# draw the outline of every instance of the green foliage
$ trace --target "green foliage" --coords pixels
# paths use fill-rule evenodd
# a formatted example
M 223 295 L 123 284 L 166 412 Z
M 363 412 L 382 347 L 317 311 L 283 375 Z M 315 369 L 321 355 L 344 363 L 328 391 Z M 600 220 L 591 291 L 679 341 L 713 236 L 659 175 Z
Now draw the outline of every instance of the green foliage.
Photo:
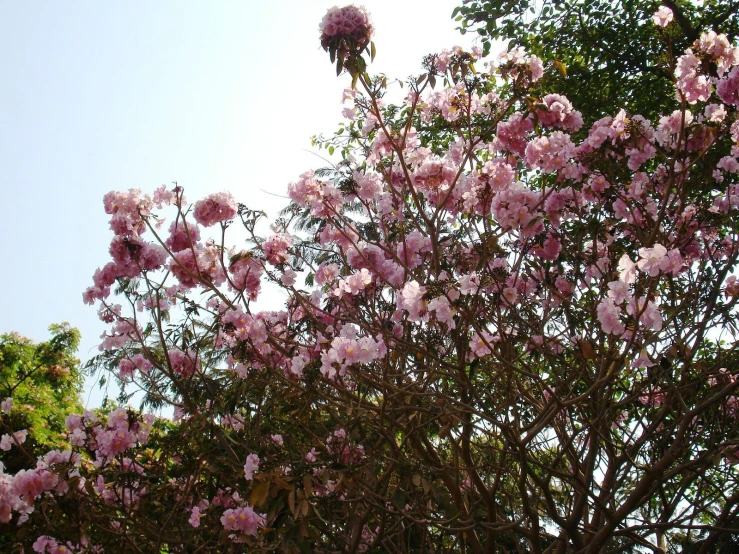
M 83 382 L 78 360 L 75 356 L 80 340 L 80 332 L 66 323 L 50 325 L 51 339 L 38 344 L 14 332 L 0 335 L 0 399 L 12 397 L 14 406 L 9 414 L 1 414 L 2 433 L 27 429 L 28 435 L 22 451 L 16 447 L 7 452 L 0 453 L 0 458 L 8 471 L 14 472 L 35 460 L 36 456 L 44 454 L 50 449 L 63 447 L 66 442 L 65 419 L 68 414 L 82 411 L 79 395 Z
M 566 95 L 582 114 L 587 127 L 598 118 L 612 114 L 614 106 L 622 107 L 632 114 L 638 113 L 650 119 L 664 112 L 674 103 L 673 70 L 668 61 L 681 53 L 699 37 L 701 31 L 710 29 L 726 34 L 732 42 L 739 32 L 739 21 L 735 2 L 723 0 L 692 2 L 685 0 L 642 1 L 628 0 L 545 0 L 541 3 L 530 0 L 464 0 L 463 5 L 455 9 L 453 15 L 460 23 L 462 32 L 475 31 L 481 36 L 485 53 L 491 52 L 492 41 L 503 41 L 509 49 L 520 45 L 540 58 L 552 68 L 538 84 L 539 90 Z M 662 29 L 651 23 L 644 24 L 661 5 L 669 6 L 676 18 L 667 28 Z M 672 51 L 665 51 L 664 38 L 670 45 Z

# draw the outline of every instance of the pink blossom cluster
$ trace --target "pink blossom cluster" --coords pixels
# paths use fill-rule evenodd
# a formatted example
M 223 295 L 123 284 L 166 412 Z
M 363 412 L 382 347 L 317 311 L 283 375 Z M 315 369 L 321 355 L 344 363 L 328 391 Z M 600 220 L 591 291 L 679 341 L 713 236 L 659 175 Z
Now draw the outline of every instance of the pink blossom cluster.
M 147 221 L 155 206 L 160 207 L 173 201 L 176 195 L 169 193 L 162 187 L 156 191 L 153 199 L 147 195 L 142 195 L 138 189 L 131 189 L 126 192 L 108 192 L 103 199 L 106 213 L 111 215 L 110 226 L 115 235 L 111 243 L 110 252 L 113 261 L 96 271 L 93 277 L 93 286 L 84 291 L 83 300 L 89 304 L 107 298 L 110 293 L 110 288 L 117 279 L 122 277 L 129 278 L 136 277 L 145 271 L 153 271 L 161 268 L 166 261 L 167 253 L 158 243 L 149 243 L 139 237 L 147 230 Z
M 333 290 L 333 294 L 340 298 L 345 294 L 354 295 L 358 295 L 369 286 L 372 284 L 373 277 L 370 271 L 366 268 L 362 268 L 362 269 L 345 278 L 340 279 Z
M 198 225 L 189 224 L 183 219 L 179 219 L 171 223 L 169 230 L 170 234 L 166 241 L 166 244 L 172 252 L 178 252 L 190 249 L 200 240 L 200 231 Z
M 557 94 L 547 94 L 542 99 L 542 104 L 536 107 L 535 112 L 539 124 L 544 127 L 550 127 L 559 128 L 570 131 L 577 131 L 582 127 L 583 123 L 581 112 L 573 109 L 571 102 L 564 96 Z
M 235 200 L 231 194 L 227 192 L 221 192 L 212 194 L 194 204 L 193 216 L 198 223 L 206 227 L 209 227 L 217 223 L 225 222 L 233 219 L 237 213 L 237 205 Z
M 321 353 L 321 371 L 328 379 L 335 379 L 337 374 L 341 377 L 347 376 L 347 369 L 354 364 L 367 364 L 386 355 L 386 347 L 381 336 L 374 338 L 370 336 L 358 337 L 356 328 L 350 325 L 344 325 L 339 335 L 332 339 L 329 348 Z
M 262 249 L 268 262 L 274 265 L 278 265 L 284 263 L 288 257 L 288 250 L 292 245 L 292 237 L 286 233 L 276 233 L 269 237 L 263 244 Z
M 656 243 L 650 248 L 644 247 L 639 250 L 639 260 L 636 265 L 640 270 L 646 273 L 650 276 L 655 276 L 661 273 L 666 273 L 677 274 L 684 268 L 684 262 L 678 249 L 672 249 L 668 251 L 663 245 Z
M 243 542 L 242 538 L 238 535 L 246 535 L 257 536 L 259 527 L 264 521 L 264 516 L 257 514 L 249 505 L 225 510 L 220 519 L 223 528 L 227 531 L 234 531 L 238 532 L 228 536 L 235 542 Z
M 537 81 L 543 76 L 544 70 L 543 62 L 535 55 L 530 55 L 521 47 L 517 47 L 509 51 L 503 52 L 499 55 L 499 70 L 504 77 L 509 76 L 515 80 L 520 80 L 523 86 L 527 86 Z
M 196 352 L 191 349 L 183 350 L 175 348 L 169 350 L 168 355 L 169 363 L 172 370 L 178 375 L 185 377 L 190 377 L 196 373 L 200 367 L 200 359 Z
M 480 332 L 476 331 L 473 332 L 472 337 L 469 344 L 471 359 L 480 358 L 492 353 L 492 345 L 500 340 L 500 337 L 485 330 Z
M 259 455 L 252 453 L 247 456 L 246 461 L 244 467 L 244 473 L 246 481 L 252 481 L 254 473 L 258 471 L 260 462 Z
M 684 96 L 686 101 L 692 104 L 701 101 L 707 101 L 711 95 L 714 79 L 710 74 L 704 73 L 705 69 L 709 64 L 704 62 L 715 64 L 719 78 L 723 77 L 730 68 L 739 65 L 739 48 L 733 46 L 725 35 L 710 31 L 703 34 L 693 45 L 694 50 L 690 48 L 686 50 L 684 55 L 679 58 L 675 73 L 678 91 Z M 739 105 L 737 98 L 737 91 L 739 87 L 739 72 L 735 69 L 725 78 L 719 81 L 717 92 L 720 98 L 728 104 Z
M 116 235 L 129 236 L 142 234 L 146 229 L 144 218 L 150 214 L 153 207 L 153 203 L 148 195 L 142 196 L 140 189 L 131 189 L 126 192 L 108 192 L 103 199 L 106 214 L 112 215 L 110 222 L 110 227 Z
M 18 471 L 15 475 L 6 474 L 0 463 L 0 522 L 9 523 L 15 512 L 19 516 L 18 521 L 19 525 L 26 521 L 35 508 L 35 503 L 45 492 L 62 495 L 70 489 L 62 474 L 69 470 L 72 477 L 80 475 L 76 469 L 80 464 L 80 456 L 70 451 L 53 450 L 37 460 L 36 467 L 32 469 Z
M 396 260 L 387 249 L 364 241 L 359 241 L 358 243 L 352 244 L 346 242 L 340 243 L 344 249 L 346 258 L 350 267 L 356 270 L 367 269 L 381 281 L 394 287 L 398 286 L 402 281 L 403 270 L 402 265 L 397 263 Z
M 626 329 L 621 320 L 622 311 L 617 306 L 612 298 L 606 297 L 601 300 L 597 307 L 597 317 L 602 329 L 604 333 L 613 334 L 619 336 L 623 335 Z
M 445 73 L 452 66 L 456 63 L 465 63 L 469 64 L 478 60 L 482 57 L 482 50 L 477 46 L 473 47 L 470 52 L 465 51 L 461 46 L 455 46 L 450 49 L 443 50 L 433 58 L 433 64 L 435 69 L 440 73 Z
M 539 210 L 540 204 L 540 193 L 533 191 L 521 182 L 515 182 L 505 190 L 498 193 L 493 199 L 491 205 L 491 210 L 499 225 L 505 229 L 520 229 L 525 236 L 534 236 L 543 230 L 542 214 Z
M 539 137 L 534 139 L 528 143 L 525 153 L 527 163 L 533 168 L 538 168 L 547 174 L 564 168 L 575 153 L 575 147 L 569 136 L 561 131 L 555 131 L 551 135 Z
M 288 185 L 288 194 L 292 201 L 301 206 L 309 206 L 311 209 L 311 215 L 318 217 L 325 217 L 330 215 L 341 205 L 342 201 L 341 195 L 336 187 L 329 183 L 317 179 L 313 171 L 309 171 L 302 174 L 297 182 Z M 360 190 L 363 188 L 360 183 Z
M 340 8 L 335 6 L 329 9 L 323 18 L 319 26 L 321 44 L 325 49 L 339 38 L 349 39 L 359 51 L 368 45 L 372 37 L 373 30 L 368 13 L 363 7 L 351 5 Z
M 79 545 L 74 545 L 70 542 L 61 542 L 48 536 L 44 535 L 37 538 L 32 547 L 34 551 L 39 554 L 73 554 L 79 552 L 92 552 L 90 553 L 102 552 L 102 549 L 95 547 L 90 548 L 88 541 L 84 538 Z
M 354 445 L 344 428 L 335 431 L 326 439 L 326 449 L 329 455 L 337 456 L 341 463 L 349 465 L 358 463 L 366 458 L 363 445 Z
M 190 248 L 177 252 L 170 260 L 168 268 L 178 280 L 182 288 L 187 289 L 209 284 L 217 286 L 225 282 L 226 277 L 221 260 L 221 251 L 215 244 L 208 244 L 203 246 L 196 244 Z
M 135 377 L 135 371 L 137 370 L 141 372 L 141 374 L 146 375 L 154 367 L 152 363 L 140 353 L 136 353 L 129 357 L 123 357 L 119 363 L 119 376 L 122 379 L 127 379 Z
M 109 460 L 138 444 L 144 444 L 148 442 L 150 428 L 156 417 L 152 414 L 136 415 L 125 408 L 117 408 L 108 415 L 106 423 L 101 422 L 93 412 L 87 411 L 82 415 L 74 414 L 67 416 L 65 423 L 73 445 L 85 447 L 96 454 L 97 458 L 103 460 Z
M 430 238 L 417 230 L 413 230 L 405 236 L 403 240 L 396 246 L 396 253 L 397 257 L 404 265 L 410 269 L 418 267 L 422 264 L 426 254 L 429 254 L 432 250 L 432 246 Z
M 24 429 L 15 432 L 11 435 L 7 434 L 3 434 L 0 440 L 0 450 L 9 451 L 13 445 L 20 445 L 24 443 L 27 437 L 28 431 Z
M 221 334 L 219 338 L 222 343 L 228 345 L 234 345 L 238 341 L 243 341 L 248 340 L 258 349 L 265 347 L 268 337 L 267 326 L 263 318 L 257 317 L 246 313 L 238 307 L 237 309 L 229 310 L 224 313 L 221 320 Z
M 250 300 L 256 300 L 259 294 L 261 286 L 261 279 L 264 269 L 260 263 L 255 259 L 251 257 L 241 257 L 230 265 L 229 270 L 230 276 L 229 283 L 236 291 L 244 291 Z
M 655 24 L 661 27 L 666 27 L 673 19 L 673 13 L 671 9 L 666 6 L 660 6 L 658 10 L 654 14 L 652 18 Z
M 426 321 L 427 317 L 427 308 L 428 304 L 425 298 L 427 287 L 420 285 L 416 280 L 411 280 L 406 283 L 398 295 L 397 300 L 397 308 L 402 309 L 408 312 L 408 317 L 409 321 Z

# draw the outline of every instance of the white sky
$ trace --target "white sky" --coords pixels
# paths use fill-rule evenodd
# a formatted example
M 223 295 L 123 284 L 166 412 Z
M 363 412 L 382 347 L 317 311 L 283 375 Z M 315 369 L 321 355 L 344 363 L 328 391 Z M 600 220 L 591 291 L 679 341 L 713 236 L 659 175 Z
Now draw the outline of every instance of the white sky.
M 326 165 L 310 151 L 310 136 L 334 131 L 341 118 L 340 93 L 349 84 L 346 75 L 339 79 L 318 41 L 318 24 L 332 1 L 296 0 L 268 1 L 82 1 L 69 2 L 0 0 L 0 229 L 1 289 L 0 332 L 15 330 L 39 342 L 48 338 L 47 325 L 66 320 L 83 332 L 79 357 L 84 361 L 95 354 L 105 325 L 98 321 L 95 308 L 82 304 L 81 296 L 95 269 L 110 261 L 107 251 L 111 235 L 101 201 L 106 191 L 138 188 L 151 193 L 158 185 L 179 181 L 191 202 L 208 193 L 228 189 L 239 201 L 273 215 L 287 202 L 266 193 L 285 194 L 288 184 L 304 171 Z M 449 15 L 460 0 L 369 0 L 364 2 L 374 21 L 377 56 L 369 71 L 401 79 L 420 72 L 422 56 L 458 44 L 469 48 L 472 37 L 459 35 Z

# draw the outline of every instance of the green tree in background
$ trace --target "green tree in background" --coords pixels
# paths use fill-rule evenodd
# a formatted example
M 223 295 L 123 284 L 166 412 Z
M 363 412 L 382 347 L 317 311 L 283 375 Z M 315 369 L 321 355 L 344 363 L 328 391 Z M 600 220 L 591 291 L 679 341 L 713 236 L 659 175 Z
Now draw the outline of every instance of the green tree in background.
M 650 119 L 667 111 L 674 103 L 673 68 L 669 64 L 707 30 L 726 34 L 732 42 L 739 32 L 738 4 L 731 0 L 712 0 L 701 2 L 682 0 L 643 1 L 621 0 L 464 0 L 462 5 L 454 10 L 453 15 L 461 23 L 461 32 L 476 31 L 482 37 L 484 54 L 490 53 L 492 41 L 504 41 L 509 48 L 520 46 L 559 68 L 559 72 L 547 72 L 538 85 L 539 90 L 562 94 L 581 110 L 586 129 L 596 120 L 611 113 L 613 106 L 623 107 L 630 113 L 639 113 Z M 673 23 L 666 28 L 644 24 L 660 5 L 669 7 L 675 15 Z M 664 38 L 672 47 L 672 52 L 665 52 Z
M 66 323 L 50 325 L 51 339 L 45 342 L 37 343 L 14 332 L 0 335 L 0 401 L 12 397 L 12 407 L 8 413 L 1 412 L 2 435 L 25 429 L 29 432 L 22 450 L 14 447 L 8 451 L 0 451 L 0 458 L 7 471 L 16 471 L 24 467 L 35 464 L 36 457 L 54 448 L 60 448 L 66 441 L 65 419 L 68 414 L 82 411 L 79 395 L 83 382 L 79 361 L 75 356 L 80 340 L 80 332 Z

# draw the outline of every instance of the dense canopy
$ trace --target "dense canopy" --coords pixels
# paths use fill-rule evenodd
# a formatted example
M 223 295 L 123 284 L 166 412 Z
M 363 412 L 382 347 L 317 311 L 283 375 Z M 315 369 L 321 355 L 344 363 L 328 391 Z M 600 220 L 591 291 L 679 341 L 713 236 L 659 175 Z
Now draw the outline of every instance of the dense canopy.
M 547 66 L 537 55 L 517 46 L 486 67 L 479 51 L 456 48 L 427 56 L 422 74 L 397 88 L 384 76 L 371 77 L 366 70 L 375 52 L 367 11 L 350 6 L 330 9 L 320 26 L 320 42 L 346 82 L 344 120 L 337 134 L 314 142 L 341 158 L 330 169 L 306 172 L 287 187 L 291 203 L 268 229 L 262 212 L 248 208 L 229 192 L 215 192 L 190 204 L 182 187 L 108 192 L 103 201 L 113 235 L 109 261 L 97 271 L 83 297 L 109 326 L 94 365 L 121 383 L 120 408 L 67 416 L 68 449 L 51 451 L 16 473 L 0 473 L 0 521 L 17 530 L 16 547 L 39 553 L 126 552 L 708 552 L 735 547 L 739 504 L 739 364 L 737 319 L 739 240 L 739 49 L 724 35 L 705 31 L 675 50 L 679 15 L 663 9 L 634 20 L 643 35 L 661 39 L 646 53 L 671 79 L 673 90 L 643 118 L 618 103 L 580 106 L 544 89 Z M 145 412 L 161 408 L 172 411 L 172 420 Z M 598 109 L 609 114 L 590 123 Z M 123 405 L 134 398 L 142 410 Z

